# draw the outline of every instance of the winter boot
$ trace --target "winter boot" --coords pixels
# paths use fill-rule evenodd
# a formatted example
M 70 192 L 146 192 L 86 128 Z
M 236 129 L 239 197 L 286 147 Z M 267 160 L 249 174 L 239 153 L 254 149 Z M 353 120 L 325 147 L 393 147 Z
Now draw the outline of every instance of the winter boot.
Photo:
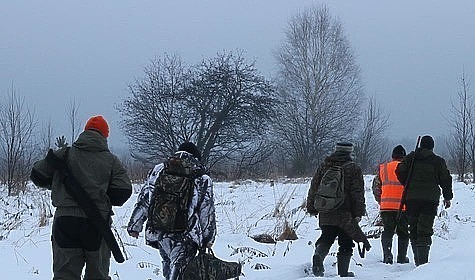
M 350 272 L 348 271 L 350 262 L 351 260 L 352 254 L 344 254 L 338 253 L 337 256 L 337 263 L 338 275 L 341 277 L 353 277 L 356 275 L 352 272 Z
M 428 262 L 428 258 L 430 249 L 430 246 L 424 245 L 426 246 L 417 246 L 417 257 L 418 263 L 417 261 L 416 265 L 420 265 L 424 264 Z
M 383 263 L 388 264 L 392 264 L 393 262 L 393 256 L 391 251 L 392 249 L 392 238 L 387 237 L 383 235 L 381 238 L 381 241 L 383 253 Z
M 411 246 L 414 258 L 414 262 L 417 267 L 419 265 L 418 261 L 417 252 L 417 248 L 415 244 L 415 242 L 411 241 Z
M 320 277 L 324 276 L 324 268 L 323 263 L 324 259 L 328 253 L 330 248 L 331 247 L 326 244 L 319 243 L 316 247 L 315 252 L 313 256 L 313 262 L 312 271 L 315 276 Z
M 398 237 L 398 248 L 397 263 L 402 264 L 409 263 L 409 259 L 407 256 L 407 250 L 409 242 L 409 240 L 406 236 L 406 238 Z

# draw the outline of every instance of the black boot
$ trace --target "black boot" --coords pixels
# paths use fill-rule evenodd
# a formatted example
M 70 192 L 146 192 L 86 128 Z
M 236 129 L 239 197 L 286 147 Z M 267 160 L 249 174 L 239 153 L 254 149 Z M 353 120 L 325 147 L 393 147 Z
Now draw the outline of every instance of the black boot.
M 417 246 L 414 244 L 416 243 L 411 241 L 411 247 L 413 252 L 414 258 L 414 262 L 417 267 L 419 264 L 418 256 L 417 251 Z
M 390 238 L 383 235 L 381 238 L 381 241 L 383 253 L 383 263 L 390 264 L 394 263 L 393 262 L 393 256 L 391 251 L 392 249 L 392 237 Z
M 430 249 L 430 246 L 417 246 L 417 257 L 418 261 L 416 264 L 416 265 L 420 265 L 424 264 L 428 262 L 428 258 Z
M 324 259 L 328 253 L 330 248 L 331 247 L 326 244 L 318 244 L 316 247 L 312 262 L 312 271 L 315 276 L 320 277 L 324 276 L 324 268 L 323 263 Z
M 337 263 L 338 275 L 341 277 L 353 277 L 355 276 L 353 272 L 349 272 L 348 270 L 352 255 L 351 254 L 344 254 L 338 253 L 337 256 Z
M 409 263 L 409 259 L 407 256 L 407 252 L 409 241 L 409 239 L 407 238 L 398 237 L 398 248 L 397 263 L 403 264 L 408 263 Z

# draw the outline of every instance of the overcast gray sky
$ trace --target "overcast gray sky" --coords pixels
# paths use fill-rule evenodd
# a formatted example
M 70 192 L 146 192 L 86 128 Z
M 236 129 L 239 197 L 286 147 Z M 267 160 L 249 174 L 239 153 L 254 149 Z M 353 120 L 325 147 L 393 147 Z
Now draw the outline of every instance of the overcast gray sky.
M 392 124 L 390 136 L 413 137 L 427 133 L 437 136 L 448 133 L 449 128 L 446 119 L 451 103 L 460 87 L 458 81 L 464 68 L 468 78 L 475 76 L 475 1 L 424 1 L 366 1 L 255 0 L 159 1 L 32 1 L 16 0 L 0 2 L 0 95 L 6 95 L 12 87 L 34 108 L 40 121 L 52 120 L 56 135 L 68 135 L 68 124 L 65 115 L 70 102 L 74 98 L 80 105 L 80 117 L 83 124 L 91 114 L 103 114 L 111 125 L 110 146 L 123 144 L 125 139 L 118 126 L 119 116 L 114 108 L 128 92 L 127 85 L 143 75 L 143 68 L 153 58 L 166 52 L 180 54 L 188 64 L 194 64 L 223 50 L 243 49 L 247 57 L 255 60 L 263 75 L 270 77 L 275 69 L 275 61 L 272 54 L 278 47 L 284 35 L 284 30 L 290 17 L 299 11 L 314 4 L 326 3 L 332 14 L 342 22 L 362 70 L 366 94 L 375 96 L 383 109 L 390 113 Z

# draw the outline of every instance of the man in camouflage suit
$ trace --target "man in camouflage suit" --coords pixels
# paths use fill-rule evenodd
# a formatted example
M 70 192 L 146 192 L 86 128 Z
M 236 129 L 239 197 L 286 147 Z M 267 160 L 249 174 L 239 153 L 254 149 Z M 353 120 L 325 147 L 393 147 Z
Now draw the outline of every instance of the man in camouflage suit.
M 188 228 L 185 232 L 175 233 L 157 232 L 149 228 L 149 223 L 147 223 L 145 234 L 147 244 L 159 250 L 162 260 L 163 271 L 164 275 L 167 280 L 181 280 L 185 269 L 187 265 L 196 254 L 198 249 L 202 249 L 209 248 L 213 245 L 216 233 L 216 225 L 213 192 L 213 184 L 211 178 L 206 174 L 194 179 L 193 197 L 188 212 Z M 164 164 L 162 163 L 155 166 L 151 172 L 138 198 L 138 200 L 129 222 L 127 230 L 130 236 L 137 238 L 142 230 L 144 222 L 148 219 L 148 211 L 155 184 L 164 169 Z M 194 144 L 190 142 L 184 142 L 178 149 L 176 155 L 184 153 L 194 157 L 198 160 L 201 160 L 200 152 Z
M 321 235 L 317 241 L 315 251 L 313 258 L 313 265 L 312 269 L 315 276 L 323 276 L 324 269 L 323 262 L 331 247 L 337 237 L 339 247 L 337 255 L 338 267 L 338 275 L 341 277 L 354 277 L 354 273 L 348 271 L 354 245 L 353 239 L 357 239 L 362 242 L 365 238 L 357 225 L 361 218 L 366 212 L 365 205 L 364 186 L 364 182 L 361 168 L 355 163 L 346 164 L 353 161 L 351 155 L 353 151 L 353 144 L 346 142 L 340 142 L 336 144 L 335 151 L 329 156 L 324 161 L 317 170 L 312 179 L 307 198 L 307 212 L 312 215 L 319 215 L 319 225 L 322 231 Z M 327 213 L 318 213 L 314 206 L 315 196 L 320 183 L 325 172 L 332 166 L 344 166 L 344 183 L 345 200 L 343 205 L 337 210 Z M 369 251 L 369 244 L 366 239 L 366 247 Z
M 414 255 L 414 261 L 417 266 L 427 263 L 431 244 L 432 244 L 433 226 L 434 220 L 436 215 L 442 188 L 442 194 L 444 198 L 443 203 L 445 208 L 450 207 L 453 196 L 452 187 L 452 178 L 447 167 L 444 159 L 433 153 L 434 141 L 431 136 L 427 135 L 421 138 L 420 147 L 405 157 L 396 169 L 396 174 L 399 181 L 404 184 L 406 193 L 404 202 L 406 206 L 409 226 L 409 232 L 411 245 Z M 413 162 L 413 171 L 408 183 L 407 181 L 410 170 L 411 162 Z

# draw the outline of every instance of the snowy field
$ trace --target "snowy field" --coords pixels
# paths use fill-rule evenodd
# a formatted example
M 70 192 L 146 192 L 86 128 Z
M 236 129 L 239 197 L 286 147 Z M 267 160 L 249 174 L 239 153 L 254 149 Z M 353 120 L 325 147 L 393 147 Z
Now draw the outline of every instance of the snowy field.
M 309 185 L 309 179 L 289 180 L 283 179 L 275 182 L 265 181 L 261 182 L 247 181 L 238 183 L 230 182 L 215 182 L 215 202 L 217 214 L 218 232 L 214 250 L 215 254 L 222 259 L 243 262 L 243 279 L 259 280 L 270 279 L 290 280 L 297 279 L 316 279 L 305 272 L 311 267 L 311 258 L 314 248 L 314 243 L 320 234 L 316 218 L 306 215 L 302 207 Z M 474 279 L 472 267 L 475 259 L 475 186 L 454 182 L 454 198 L 452 206 L 446 211 L 439 207 L 439 215 L 436 219 L 434 237 L 428 264 L 416 268 L 412 259 L 412 252 L 409 248 L 410 264 L 400 264 L 388 265 L 381 262 L 381 254 L 380 238 L 370 239 L 373 248 L 367 253 L 365 258 L 360 258 L 355 248 L 350 268 L 356 275 L 356 279 L 418 279 Z M 21 199 L 9 197 L 2 191 L 0 201 L 0 252 L 0 279 L 52 279 L 50 235 L 52 221 L 51 214 L 54 210 L 50 203 L 48 191 L 34 189 L 33 195 Z M 111 273 L 112 280 L 132 280 L 164 279 L 161 272 L 161 262 L 158 251 L 145 245 L 143 232 L 138 240 L 128 236 L 125 228 L 137 197 L 135 192 L 124 207 L 114 209 L 114 228 L 123 246 L 127 260 L 122 264 L 116 264 L 112 258 Z M 380 232 L 380 227 L 373 225 L 379 212 L 371 192 L 371 183 L 373 176 L 365 176 L 367 215 L 360 224 L 365 232 L 374 235 Z M 281 240 L 274 244 L 257 243 L 252 237 L 261 234 L 267 234 L 275 238 L 280 236 L 286 223 L 296 229 L 297 240 Z M 325 261 L 325 278 L 338 277 L 336 271 L 336 255 L 337 247 L 335 243 Z

